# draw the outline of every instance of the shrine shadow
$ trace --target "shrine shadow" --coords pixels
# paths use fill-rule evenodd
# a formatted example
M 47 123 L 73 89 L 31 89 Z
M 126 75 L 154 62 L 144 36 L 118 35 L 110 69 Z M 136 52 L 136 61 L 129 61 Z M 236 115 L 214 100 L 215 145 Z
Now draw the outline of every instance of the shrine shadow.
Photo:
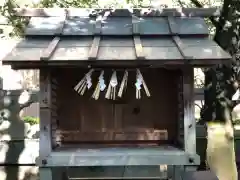
M 4 141 L 6 145 L 2 142 L 0 151 L 4 150 L 4 146 L 8 146 L 6 154 L 4 163 L 1 165 L 4 165 L 5 169 L 6 176 L 5 180 L 10 180 L 19 179 L 19 166 L 22 166 L 19 162 L 20 155 L 21 155 L 25 148 L 25 139 L 27 134 L 24 121 L 19 116 L 22 109 L 29 106 L 32 103 L 38 101 L 38 97 L 36 93 L 31 93 L 28 100 L 22 104 L 19 103 L 19 99 L 22 94 L 23 90 L 12 90 L 8 91 L 2 90 L 1 93 L 1 101 L 0 118 L 1 116 L 0 125 L 4 123 L 8 124 L 8 127 L 6 127 L 0 131 L 1 137 L 5 136 Z M 35 164 L 25 162 L 27 163 L 23 165 L 35 166 Z

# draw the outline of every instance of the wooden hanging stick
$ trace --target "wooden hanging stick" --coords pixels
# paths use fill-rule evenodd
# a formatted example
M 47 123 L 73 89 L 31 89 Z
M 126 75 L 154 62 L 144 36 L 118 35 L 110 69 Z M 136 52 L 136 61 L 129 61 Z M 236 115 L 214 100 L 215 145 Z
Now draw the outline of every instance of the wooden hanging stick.
M 126 86 L 127 88 L 127 84 L 128 72 L 125 70 L 123 78 L 119 89 L 118 96 L 118 97 L 122 97 L 123 91 Z
M 149 90 L 147 86 L 141 73 L 139 69 L 137 69 L 137 71 L 139 74 L 142 80 L 143 86 L 147 96 L 150 97 L 151 95 Z
M 87 88 L 84 87 L 87 87 L 88 83 L 87 85 L 87 76 L 91 76 L 92 72 L 93 74 L 94 69 L 92 69 L 87 73 L 85 75 L 81 80 L 74 88 L 75 92 L 76 91 L 81 95 L 83 95 L 85 92 Z
M 111 99 L 115 100 L 116 89 L 117 83 L 116 71 L 114 71 L 111 77 L 108 87 L 107 92 L 105 96 L 106 99 Z
M 110 99 L 111 88 L 111 84 L 109 83 L 107 91 L 105 97 L 106 99 Z

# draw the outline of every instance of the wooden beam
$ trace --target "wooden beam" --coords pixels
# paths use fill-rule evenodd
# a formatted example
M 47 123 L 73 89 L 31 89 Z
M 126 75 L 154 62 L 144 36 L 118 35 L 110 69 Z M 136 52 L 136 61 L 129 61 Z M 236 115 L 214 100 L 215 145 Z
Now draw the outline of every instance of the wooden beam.
M 175 44 L 178 50 L 184 59 L 187 60 L 193 59 L 194 58 L 186 55 L 185 54 L 183 50 L 185 48 L 183 43 L 178 35 L 178 28 L 174 18 L 172 17 L 167 17 L 167 20 L 169 28 L 171 35 L 173 35 L 172 37 L 173 41 Z
M 136 55 L 137 59 L 145 59 L 145 55 L 144 54 L 142 45 L 140 37 L 140 33 L 139 26 L 138 22 L 135 21 L 133 17 L 132 18 L 132 24 L 133 38 L 135 50 Z
M 39 156 L 41 161 L 39 165 L 41 166 L 46 164 L 47 163 L 46 159 L 49 154 L 51 153 L 52 149 L 51 129 L 51 92 L 50 75 L 49 71 L 45 70 L 40 70 L 40 131 L 41 129 L 40 138 L 40 147 Z
M 194 109 L 194 72 L 193 67 L 189 66 L 188 66 L 183 69 L 183 90 L 184 110 L 184 148 L 185 152 L 189 154 L 190 156 L 196 154 L 196 123 L 194 115 L 195 114 Z
M 213 7 L 211 8 L 175 8 L 155 9 L 151 8 L 153 9 L 148 10 L 148 8 L 144 9 L 133 9 L 134 14 L 138 16 L 144 16 L 165 17 L 169 16 L 180 17 L 213 17 L 220 16 L 221 10 L 221 8 L 217 7 Z M 59 16 L 64 16 L 65 9 L 64 8 L 15 8 L 14 10 L 16 15 L 18 16 L 33 17 L 40 17 Z M 132 13 L 116 13 L 116 15 L 113 14 L 115 13 L 110 9 L 95 9 L 73 8 L 68 8 L 66 9 L 69 13 L 69 16 L 82 16 L 91 15 L 93 16 L 92 12 L 101 10 L 104 11 L 108 10 L 113 12 L 113 13 L 110 13 L 114 16 L 127 16 Z M 114 9 L 115 12 L 119 10 L 120 11 L 119 9 Z M 85 13 L 84 15 L 82 14 Z
M 143 48 L 141 42 L 140 36 L 133 36 L 134 43 L 136 55 L 137 57 L 137 59 L 145 59 L 145 57 L 143 52 Z
M 95 29 L 95 33 L 93 34 L 95 34 L 91 48 L 89 52 L 89 56 L 88 59 L 91 60 L 96 60 L 97 58 L 100 42 L 101 38 L 100 33 L 101 35 L 102 18 L 102 16 L 98 16 L 96 19 Z
M 102 26 L 102 16 L 98 16 L 96 19 L 95 30 L 94 34 L 95 32 L 95 35 L 100 35 L 101 34 Z
M 40 60 L 45 60 L 43 61 L 49 60 L 55 51 L 59 42 L 60 42 L 60 37 L 55 37 L 50 43 L 48 47 L 44 50 L 40 58 Z
M 132 17 L 132 27 L 133 35 L 140 35 L 140 31 L 138 22 L 138 20 L 139 22 L 138 17 L 134 16 L 136 17 Z
M 91 60 L 96 60 L 97 58 L 99 47 L 100 42 L 101 38 L 100 36 L 95 36 L 93 40 L 93 42 L 91 48 L 89 52 L 89 56 L 88 59 Z
M 62 21 L 61 22 L 61 23 L 57 29 L 55 33 L 56 37 L 52 40 L 48 46 L 43 52 L 40 58 L 40 60 L 49 60 L 55 51 L 59 42 L 60 42 L 60 37 L 58 37 L 62 34 L 65 24 L 65 22 L 68 16 L 68 13 L 65 9 L 65 13 Z
M 174 42 L 176 45 L 176 46 L 178 49 L 180 53 L 184 58 L 185 59 L 191 59 L 193 58 L 186 55 L 185 54 L 183 51 L 184 47 L 184 45 L 179 36 L 173 36 L 172 38 Z
M 177 36 L 179 32 L 178 25 L 176 23 L 174 18 L 172 17 L 167 17 L 167 21 L 170 33 L 172 34 L 170 35 L 174 35 Z

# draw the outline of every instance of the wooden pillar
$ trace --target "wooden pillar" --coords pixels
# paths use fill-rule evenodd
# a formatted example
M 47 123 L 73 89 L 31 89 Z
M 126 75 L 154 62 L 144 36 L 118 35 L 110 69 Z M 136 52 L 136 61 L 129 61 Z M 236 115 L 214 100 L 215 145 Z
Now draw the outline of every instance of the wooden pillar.
M 184 111 L 183 107 L 184 109 L 183 94 L 183 75 L 182 73 L 180 77 L 179 75 L 178 82 L 178 143 L 180 144 L 181 148 L 184 146 Z
M 40 139 L 39 156 L 40 163 L 39 161 L 40 180 L 52 180 L 52 173 L 51 168 L 44 167 L 47 165 L 47 159 L 46 161 L 47 156 L 51 153 L 52 149 L 51 128 L 51 92 L 50 75 L 49 71 L 45 69 L 40 69 Z
M 194 158 L 192 158 L 196 153 L 196 123 L 194 115 L 194 72 L 193 67 L 189 66 L 186 66 L 183 71 L 183 90 L 184 110 L 184 146 L 185 152 L 189 154 L 189 163 L 193 163 L 194 165 Z

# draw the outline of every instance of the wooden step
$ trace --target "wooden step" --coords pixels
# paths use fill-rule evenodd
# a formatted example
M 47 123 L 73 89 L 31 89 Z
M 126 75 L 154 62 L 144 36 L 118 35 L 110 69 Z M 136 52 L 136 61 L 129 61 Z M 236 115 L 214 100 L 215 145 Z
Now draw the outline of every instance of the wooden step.
M 183 175 L 183 179 L 186 180 L 218 180 L 218 178 L 210 171 L 198 171 L 194 172 L 188 172 Z
M 91 168 L 87 167 L 83 167 L 69 168 L 67 172 L 68 172 L 68 178 L 72 180 L 96 179 L 159 179 L 163 179 L 163 180 L 167 178 L 167 167 L 163 165 L 159 166 L 138 166 L 112 167 L 95 167 Z

